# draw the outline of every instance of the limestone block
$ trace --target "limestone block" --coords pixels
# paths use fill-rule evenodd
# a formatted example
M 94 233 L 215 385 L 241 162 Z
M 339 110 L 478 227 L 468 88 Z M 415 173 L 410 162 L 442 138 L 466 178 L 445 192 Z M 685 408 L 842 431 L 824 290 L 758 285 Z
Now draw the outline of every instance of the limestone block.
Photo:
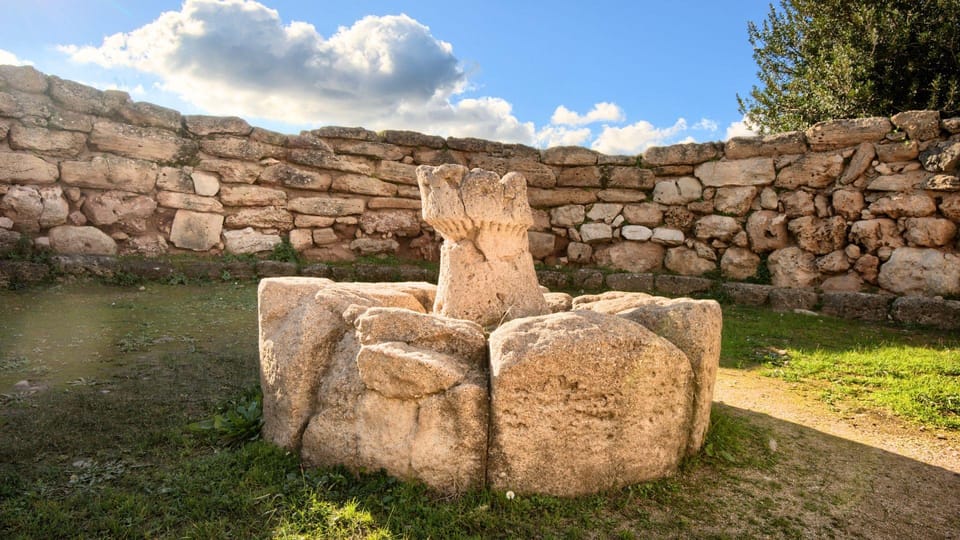
M 904 238 L 910 246 L 931 247 L 947 246 L 956 236 L 957 232 L 957 227 L 951 220 L 939 218 L 923 217 L 925 218 L 909 218 L 905 220 L 906 230 L 904 234 Z
M 895 221 L 883 218 L 858 221 L 852 224 L 849 235 L 849 240 L 864 247 L 866 251 L 872 253 L 884 247 L 895 249 L 904 245 Z
M 286 231 L 294 228 L 294 219 L 291 213 L 284 209 L 279 207 L 271 207 L 244 208 L 226 216 L 225 223 L 227 227 L 234 228 L 256 227 L 257 228 L 278 229 L 282 231 Z
M 849 189 L 840 190 L 834 191 L 832 195 L 832 206 L 835 212 L 849 221 L 855 221 L 861 216 L 861 212 L 865 206 L 865 202 L 862 191 Z
M 824 279 L 820 285 L 820 289 L 825 293 L 854 293 L 858 292 L 863 288 L 864 280 L 855 272 L 850 272 L 845 274 L 831 276 Z M 857 318 L 852 316 L 847 318 Z
M 332 228 L 321 228 L 313 231 L 312 238 L 312 243 L 319 245 L 323 245 L 332 244 L 338 242 L 339 238 L 336 233 Z
M 42 73 L 31 66 L 24 66 L 2 65 L 0 68 L 0 86 L 7 86 L 12 89 L 18 91 L 39 94 L 44 93 L 48 87 L 47 77 Z
M 455 357 L 434 351 L 425 350 L 402 342 L 382 342 L 363 346 L 357 356 L 357 361 L 360 377 L 366 387 L 387 398 L 404 399 L 415 399 L 445 391 L 464 380 L 470 367 Z
M 122 124 L 106 120 L 98 120 L 94 125 L 89 137 L 89 144 L 100 151 L 116 153 L 126 157 L 151 161 L 159 161 L 172 162 L 185 160 L 194 155 L 198 149 L 195 142 L 180 138 L 173 133 L 162 129 Z
M 956 222 L 960 222 L 960 193 L 955 194 L 950 194 L 944 195 L 939 206 L 940 211 L 943 215 L 943 216 Z
M 123 119 L 132 124 L 140 126 L 161 128 L 171 131 L 178 131 L 182 125 L 182 118 L 181 113 L 173 109 L 168 108 L 145 102 L 138 102 L 134 103 L 128 103 L 118 109 L 118 113 Z
M 534 222 L 526 196 L 526 184 L 521 174 L 509 173 L 501 179 L 496 173 L 479 169 L 471 171 L 460 165 L 443 165 L 439 167 L 419 166 L 417 172 L 423 207 L 423 218 L 443 236 L 437 298 L 434 310 L 437 314 L 470 320 L 486 326 L 514 318 L 546 313 L 548 308 L 538 287 L 526 231 Z
M 879 263 L 879 258 L 873 255 L 866 254 L 859 257 L 854 264 L 854 269 L 858 274 L 862 276 L 864 280 L 870 283 L 876 283 L 878 275 Z
M 791 288 L 811 288 L 816 285 L 820 277 L 814 255 L 797 247 L 779 249 L 771 253 L 768 259 L 768 265 L 771 275 L 771 281 L 774 287 Z
M 766 210 L 762 210 L 752 213 L 747 221 L 746 231 L 748 235 L 751 247 L 754 252 L 761 253 L 786 247 L 789 242 L 789 236 L 787 228 L 787 219 L 785 215 Z
M 593 221 L 602 221 L 609 224 L 621 211 L 623 207 L 623 204 L 605 203 L 592 204 L 587 215 L 588 218 Z
M 556 237 L 553 233 L 545 232 L 527 231 L 529 247 L 532 258 L 541 260 L 549 256 L 553 255 L 556 247 Z
M 168 252 L 168 245 L 166 240 L 161 234 L 155 233 L 138 236 L 134 236 L 125 242 L 122 253 L 131 253 L 150 258 L 162 256 Z
M 93 194 L 88 196 L 81 210 L 93 225 L 102 226 L 117 224 L 125 232 L 132 234 L 143 233 L 147 228 L 147 222 L 154 214 L 158 205 L 151 197 L 120 191 L 107 191 Z
M 372 198 L 367 201 L 367 207 L 371 209 L 410 209 L 419 210 L 422 208 L 422 204 L 419 199 L 415 200 L 402 198 L 388 197 L 382 198 Z
M 376 177 L 381 179 L 393 182 L 410 185 L 416 185 L 416 166 L 408 164 L 395 162 L 396 161 L 382 160 L 377 168 Z
M 333 179 L 330 189 L 333 191 L 383 197 L 391 197 L 397 195 L 397 186 L 369 176 L 354 174 L 344 174 Z
M 585 166 L 597 164 L 598 156 L 597 152 L 582 147 L 572 146 L 560 146 L 546 149 L 541 154 L 541 162 L 547 165 L 578 166 Z
M 338 217 L 342 216 L 362 214 L 364 210 L 365 204 L 362 199 L 350 199 L 326 197 L 301 197 L 288 200 L 287 207 L 290 211 L 318 216 Z
M 298 449 L 303 436 L 303 458 L 310 463 L 332 465 L 356 459 L 356 431 L 353 424 L 356 420 L 359 397 L 364 389 L 355 365 L 359 346 L 354 335 L 352 321 L 343 317 L 350 305 L 399 307 L 422 312 L 423 308 L 414 296 L 387 286 L 373 287 L 366 284 L 341 284 L 318 278 L 285 277 L 262 279 L 259 286 L 260 369 L 264 417 L 263 437 L 285 448 Z M 312 429 L 304 430 L 313 415 Z
M 918 189 L 932 174 L 921 170 L 917 170 L 896 174 L 882 175 L 868 182 L 867 189 L 873 191 L 896 191 L 900 192 Z
M 62 225 L 52 228 L 48 233 L 51 248 L 55 253 L 62 254 L 89 255 L 116 255 L 117 251 L 116 241 L 95 227 L 87 226 L 80 226 Z
M 414 237 L 419 235 L 421 231 L 420 220 L 420 212 L 413 210 L 392 209 L 388 210 L 366 211 L 360 218 L 360 226 L 365 234 L 373 234 L 382 233 L 391 234 L 402 237 Z
M 844 160 L 842 155 L 829 153 L 813 153 L 804 155 L 790 165 L 779 171 L 775 184 L 778 187 L 788 189 L 796 189 L 803 186 L 808 186 L 814 188 L 824 188 L 832 185 L 843 171 Z
M 867 171 L 876 155 L 875 145 L 865 142 L 858 146 L 849 163 L 843 173 L 837 181 L 842 185 L 846 185 L 852 183 Z
M 93 114 L 100 116 L 111 116 L 116 110 L 129 103 L 129 97 L 125 92 L 111 91 L 101 91 L 95 88 L 75 82 L 52 76 L 48 77 L 49 86 L 48 93 L 54 100 L 66 109 L 80 113 Z
M 57 165 L 44 160 L 29 153 L 21 153 L 7 152 L 0 149 L 0 182 L 31 184 L 47 184 L 55 182 L 59 176 L 59 171 Z
M 894 128 L 886 117 L 833 120 L 816 123 L 805 131 L 805 135 L 812 149 L 818 151 L 854 146 L 862 142 L 874 142 L 879 141 Z
M 928 110 L 914 110 L 912 111 L 905 111 L 895 114 L 891 119 L 894 125 L 906 132 L 908 137 L 913 140 L 923 141 L 933 139 L 940 135 L 940 112 Z
M 157 179 L 155 185 L 157 190 L 195 194 L 195 184 L 189 171 L 178 167 L 161 167 L 158 172 Z M 196 171 L 200 174 L 211 174 L 201 171 Z
M 601 187 L 601 175 L 599 167 L 593 166 L 584 166 L 582 167 L 570 167 L 562 169 L 557 177 L 556 185 L 563 187 Z
M 200 137 L 217 134 L 223 134 L 245 136 L 251 134 L 252 128 L 244 119 L 237 117 L 224 117 L 201 115 L 187 115 L 183 117 L 184 125 L 189 132 Z
M 312 171 L 300 168 L 284 163 L 280 163 L 267 167 L 260 175 L 260 181 L 267 183 L 279 183 L 290 188 L 321 191 L 327 191 L 331 184 L 332 180 L 330 174 Z
M 921 185 L 921 189 L 933 191 L 960 191 L 960 178 L 950 175 L 938 174 L 927 178 Z
M 892 218 L 909 217 L 923 217 L 933 215 L 936 211 L 936 204 L 933 198 L 926 194 L 921 192 L 914 192 L 910 193 L 899 193 L 881 198 L 870 204 L 868 209 L 872 215 L 886 215 Z
M 721 156 L 721 148 L 715 143 L 686 143 L 662 147 L 650 147 L 644 152 L 642 161 L 644 165 L 653 167 L 673 165 L 694 165 L 712 160 Z
M 895 299 L 892 304 L 891 313 L 893 319 L 901 323 L 931 326 L 947 330 L 955 330 L 960 329 L 960 301 L 945 300 L 937 297 L 903 296 Z
M 725 242 L 730 242 L 736 235 L 742 231 L 739 223 L 733 218 L 728 216 L 714 215 L 710 215 L 700 218 L 696 223 L 694 229 L 695 236 L 700 239 L 718 239 Z
M 545 189 L 531 188 L 527 190 L 528 199 L 530 207 L 543 208 L 549 208 L 566 205 L 581 205 L 593 203 L 598 200 L 595 190 L 579 188 L 561 188 Z
M 456 358 L 458 362 L 464 361 L 468 369 L 484 367 L 486 356 L 486 339 L 482 328 L 476 323 L 392 307 L 376 307 L 365 311 L 355 322 L 361 345 L 401 342 L 416 348 L 425 349 Z
M 196 169 L 217 173 L 223 183 L 238 183 L 251 184 L 257 181 L 262 171 L 263 167 L 257 163 L 252 163 L 238 160 L 220 159 L 202 159 Z
M 952 173 L 960 167 L 960 141 L 954 141 L 953 140 L 940 142 L 923 151 L 920 155 L 920 160 L 926 170 L 931 172 L 940 173 Z
M 716 194 L 714 200 L 714 205 L 715 211 L 720 213 L 741 216 L 746 215 L 750 209 L 758 190 L 756 187 L 748 186 L 735 186 L 731 187 L 723 187 L 717 188 Z
M 297 252 L 301 252 L 309 248 L 313 247 L 313 232 L 308 229 L 295 229 L 290 231 L 289 236 L 289 241 L 291 245 Z
M 494 490 L 572 496 L 620 487 L 674 472 L 687 447 L 692 416 L 693 375 L 688 358 L 675 346 L 640 325 L 617 316 L 587 311 L 576 311 L 514 320 L 500 327 L 490 335 L 491 397 L 491 426 L 487 481 Z
M 349 248 L 353 251 L 362 256 L 384 254 L 396 253 L 399 248 L 399 243 L 395 240 L 391 239 L 359 238 L 350 242 Z M 315 242 L 318 237 L 315 235 Z
M 670 299 L 634 293 L 609 292 L 598 296 L 596 301 L 590 302 L 576 301 L 576 308 L 615 314 L 638 323 L 674 344 L 687 356 L 691 364 L 694 380 L 693 418 L 687 450 L 687 454 L 695 454 L 702 447 L 709 425 L 712 400 L 721 347 L 722 312 L 718 303 L 712 300 L 695 300 L 687 298 Z M 606 305 L 606 298 L 612 298 L 614 306 Z M 624 307 L 622 302 L 629 299 L 632 305 Z
M 878 284 L 886 290 L 903 295 L 947 296 L 960 294 L 960 256 L 933 249 L 925 248 L 900 247 L 894 250 L 889 259 L 879 269 Z
M 580 234 L 582 241 L 589 244 L 592 243 L 599 243 L 611 241 L 613 238 L 613 231 L 610 225 L 603 223 L 584 223 L 579 229 Z
M 200 147 L 202 151 L 213 156 L 251 161 L 258 161 L 265 158 L 284 158 L 286 154 L 285 148 L 248 139 L 247 137 L 240 137 L 219 135 L 200 141 Z
M 746 186 L 769 185 L 773 183 L 776 176 L 772 158 L 758 157 L 746 159 L 713 161 L 696 166 L 695 173 L 705 187 Z
M 651 239 L 653 232 L 650 228 L 640 225 L 626 225 L 621 228 L 621 237 L 626 240 L 639 241 L 647 241 Z
M 65 161 L 61 163 L 61 178 L 64 183 L 73 186 L 108 190 L 112 189 L 145 194 L 152 192 L 156 184 L 158 173 L 158 166 L 154 163 L 146 161 L 113 156 L 95 156 L 89 161 Z
M 209 197 L 215 196 L 220 190 L 220 184 L 217 176 L 209 172 L 197 170 L 192 172 L 190 176 L 193 184 L 193 190 L 197 195 Z
M 244 229 L 224 231 L 222 234 L 225 246 L 227 252 L 237 254 L 255 253 L 273 250 L 282 240 L 280 236 L 275 234 L 266 234 L 255 231 L 251 226 Z
M 770 187 L 766 187 L 761 191 L 760 198 L 760 208 L 767 210 L 777 210 L 779 201 L 778 195 L 776 191 Z
M 850 268 L 850 263 L 847 255 L 844 250 L 836 250 L 821 257 L 816 260 L 817 269 L 821 272 L 826 273 L 835 273 L 844 272 Z
M 10 148 L 14 150 L 23 150 L 37 152 L 50 156 L 75 157 L 85 149 L 86 135 L 78 132 L 50 130 L 40 127 L 26 126 L 15 123 L 11 126 L 8 136 Z
M 628 223 L 636 225 L 641 225 L 649 227 L 655 227 L 663 223 L 663 211 L 661 205 L 654 203 L 642 203 L 640 204 L 628 204 L 623 207 L 622 214 Z
M 605 189 L 597 192 L 596 197 L 601 201 L 612 203 L 621 203 L 640 202 L 646 200 L 646 194 L 640 191 L 628 189 Z
M 814 309 L 819 299 L 818 293 L 810 289 L 772 287 L 769 291 L 769 305 L 773 311 L 790 312 L 797 310 L 810 310 Z
M 211 197 L 204 197 L 187 193 L 161 191 L 156 194 L 157 203 L 162 207 L 190 210 L 200 212 L 223 212 L 223 205 L 215 198 Z
M 653 242 L 669 246 L 676 246 L 681 244 L 685 241 L 685 236 L 682 231 L 667 227 L 656 227 L 653 231 L 651 239 Z
M 800 154 L 806 152 L 806 142 L 803 133 L 794 131 L 763 136 L 745 137 L 734 137 L 725 142 L 724 155 L 729 159 L 740 159 L 763 156 L 774 156 L 786 154 Z
M 847 233 L 845 220 L 840 216 L 822 219 L 814 216 L 804 216 L 790 221 L 787 228 L 795 237 L 800 248 L 815 254 L 822 255 L 843 248 L 846 242 Z
M 721 284 L 721 290 L 736 304 L 761 306 L 766 304 L 768 300 L 770 291 L 773 287 L 769 285 L 742 283 L 726 282 Z
M 170 240 L 176 247 L 198 251 L 206 251 L 219 244 L 224 217 L 218 214 L 204 213 L 181 209 L 176 212 L 171 228 Z
M 239 185 L 225 185 L 220 190 L 219 200 L 226 206 L 282 206 L 286 204 L 287 198 L 286 192 L 282 190 L 257 186 Z
M 653 193 L 653 201 L 659 203 L 669 205 L 682 205 L 700 199 L 702 195 L 702 187 L 700 183 L 696 178 L 690 177 L 683 177 L 675 180 L 667 180 L 659 182 L 655 185 Z
M 898 163 L 912 160 L 917 158 L 919 154 L 919 144 L 915 141 L 910 140 L 899 142 L 893 142 L 886 144 L 874 144 L 874 148 L 876 152 L 877 158 L 881 163 Z
M 552 226 L 563 227 L 574 227 L 584 222 L 585 218 L 585 207 L 582 205 L 566 205 L 550 209 L 550 218 Z
M 30 233 L 36 233 L 40 230 L 39 220 L 43 210 L 43 202 L 39 191 L 36 187 L 14 185 L 9 188 L 0 201 L 0 213 L 12 221 L 12 227 L 19 231 Z
M 527 181 L 528 186 L 543 188 L 551 188 L 557 185 L 557 176 L 553 168 L 543 163 L 532 159 L 518 158 L 511 158 L 506 160 L 506 167 L 505 171 L 515 171 L 521 173 Z
M 755 276 L 760 262 L 760 257 L 748 249 L 737 247 L 731 247 L 726 250 L 721 258 L 720 263 L 721 275 L 726 278 L 736 280 L 744 280 Z
M 810 192 L 800 190 L 796 191 L 791 191 L 781 194 L 780 200 L 783 204 L 783 210 L 785 215 L 789 218 L 808 216 L 816 214 L 816 208 L 814 202 L 814 197 Z
M 716 270 L 716 262 L 702 258 L 694 249 L 681 246 L 668 249 L 666 255 L 664 262 L 664 266 L 671 271 L 681 275 L 699 276 L 712 271 Z
M 651 242 L 643 242 L 625 241 L 597 249 L 593 257 L 597 265 L 614 269 L 640 273 L 661 270 L 665 254 L 665 249 L 662 245 Z
M 612 166 L 607 169 L 607 181 L 606 186 L 610 188 L 619 188 L 641 190 L 648 190 L 654 187 L 655 183 L 655 176 L 650 170 L 632 166 Z

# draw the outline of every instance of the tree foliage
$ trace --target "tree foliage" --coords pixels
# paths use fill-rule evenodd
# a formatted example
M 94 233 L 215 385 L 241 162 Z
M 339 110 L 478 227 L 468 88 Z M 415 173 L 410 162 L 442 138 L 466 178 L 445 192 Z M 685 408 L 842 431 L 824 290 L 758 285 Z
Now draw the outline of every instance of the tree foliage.
M 765 133 L 802 129 L 816 122 L 831 119 L 894 114 L 903 110 L 926 109 L 953 111 L 960 109 L 960 0 L 780 0 L 779 9 L 771 4 L 767 17 L 759 26 L 753 22 L 748 23 L 749 38 L 759 70 L 760 86 L 754 86 L 747 99 L 737 96 L 741 112 Z

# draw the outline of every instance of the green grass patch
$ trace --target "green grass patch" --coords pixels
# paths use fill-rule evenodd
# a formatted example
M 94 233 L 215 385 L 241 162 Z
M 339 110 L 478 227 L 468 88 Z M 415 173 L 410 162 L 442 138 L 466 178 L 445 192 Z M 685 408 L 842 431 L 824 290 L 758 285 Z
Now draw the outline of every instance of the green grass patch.
M 830 317 L 780 313 L 742 307 L 725 307 L 724 331 L 721 364 L 728 367 L 744 368 L 759 366 L 764 374 L 803 384 L 818 391 L 824 402 L 841 402 L 888 411 L 911 421 L 939 428 L 960 429 L 960 335 L 942 331 L 849 321 Z

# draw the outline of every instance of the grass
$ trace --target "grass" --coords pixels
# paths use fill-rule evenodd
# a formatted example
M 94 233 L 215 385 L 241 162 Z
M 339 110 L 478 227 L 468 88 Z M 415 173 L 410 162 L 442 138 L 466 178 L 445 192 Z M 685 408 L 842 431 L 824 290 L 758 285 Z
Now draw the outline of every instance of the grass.
M 764 374 L 804 385 L 830 404 L 878 409 L 925 426 L 960 430 L 960 335 L 948 332 L 855 322 L 827 317 L 765 311 L 743 307 L 727 308 L 721 365 L 740 368 L 758 366 Z
M 249 428 L 257 423 L 256 283 L 189 285 L 147 284 L 143 290 L 87 284 L 0 293 L 0 334 L 5 382 L 30 377 L 27 370 L 39 363 L 70 373 L 41 393 L 0 399 L 0 538 L 149 538 L 732 538 L 804 536 L 805 526 L 789 496 L 788 477 L 802 473 L 783 468 L 767 427 L 724 405 L 715 404 L 704 452 L 687 460 L 675 477 L 572 500 L 545 496 L 519 496 L 511 500 L 496 492 L 480 489 L 453 500 L 416 483 L 399 481 L 374 470 L 356 477 L 341 469 L 303 469 L 294 455 L 253 437 Z M 952 378 L 939 365 L 957 365 L 956 337 L 930 332 L 736 308 L 727 309 L 722 364 L 820 384 L 824 373 L 838 368 L 814 364 L 855 363 L 845 355 L 867 357 L 883 343 L 895 344 L 896 350 L 922 359 L 917 370 Z M 805 505 L 831 510 L 829 489 L 822 494 L 806 494 Z M 74 355 L 75 371 L 54 363 L 54 356 Z M 948 403 L 933 393 L 936 387 L 925 383 L 932 404 Z M 923 379 L 906 369 L 901 375 L 903 383 Z M 880 390 L 894 386 L 875 372 Z M 99 340 L 78 342 L 78 337 L 105 333 Z

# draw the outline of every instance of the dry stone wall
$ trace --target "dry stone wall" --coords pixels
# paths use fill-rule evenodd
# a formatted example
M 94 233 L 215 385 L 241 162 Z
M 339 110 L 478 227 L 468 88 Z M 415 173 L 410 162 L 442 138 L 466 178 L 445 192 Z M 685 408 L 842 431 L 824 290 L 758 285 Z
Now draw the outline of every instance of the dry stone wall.
M 289 136 L 250 126 L 240 118 L 183 115 L 171 109 L 134 101 L 124 92 L 98 90 L 24 67 L 0 66 L 0 252 L 25 237 L 60 254 L 137 254 L 149 257 L 179 253 L 266 253 L 286 239 L 310 261 L 343 261 L 370 254 L 393 253 L 403 257 L 437 260 L 441 238 L 422 218 L 416 166 L 452 163 L 504 173 L 517 170 L 526 178 L 534 223 L 528 232 L 531 255 L 548 265 L 601 266 L 624 273 L 614 282 L 643 280 L 647 273 L 658 273 L 658 283 L 685 276 L 721 277 L 730 281 L 767 281 L 778 288 L 843 292 L 871 291 L 899 295 L 960 296 L 960 259 L 957 230 L 960 219 L 960 118 L 946 118 L 934 111 L 909 111 L 895 116 L 823 122 L 801 132 L 652 148 L 640 156 L 608 156 L 580 147 L 537 148 L 466 138 L 444 138 L 405 131 L 374 132 L 360 128 L 327 127 Z

